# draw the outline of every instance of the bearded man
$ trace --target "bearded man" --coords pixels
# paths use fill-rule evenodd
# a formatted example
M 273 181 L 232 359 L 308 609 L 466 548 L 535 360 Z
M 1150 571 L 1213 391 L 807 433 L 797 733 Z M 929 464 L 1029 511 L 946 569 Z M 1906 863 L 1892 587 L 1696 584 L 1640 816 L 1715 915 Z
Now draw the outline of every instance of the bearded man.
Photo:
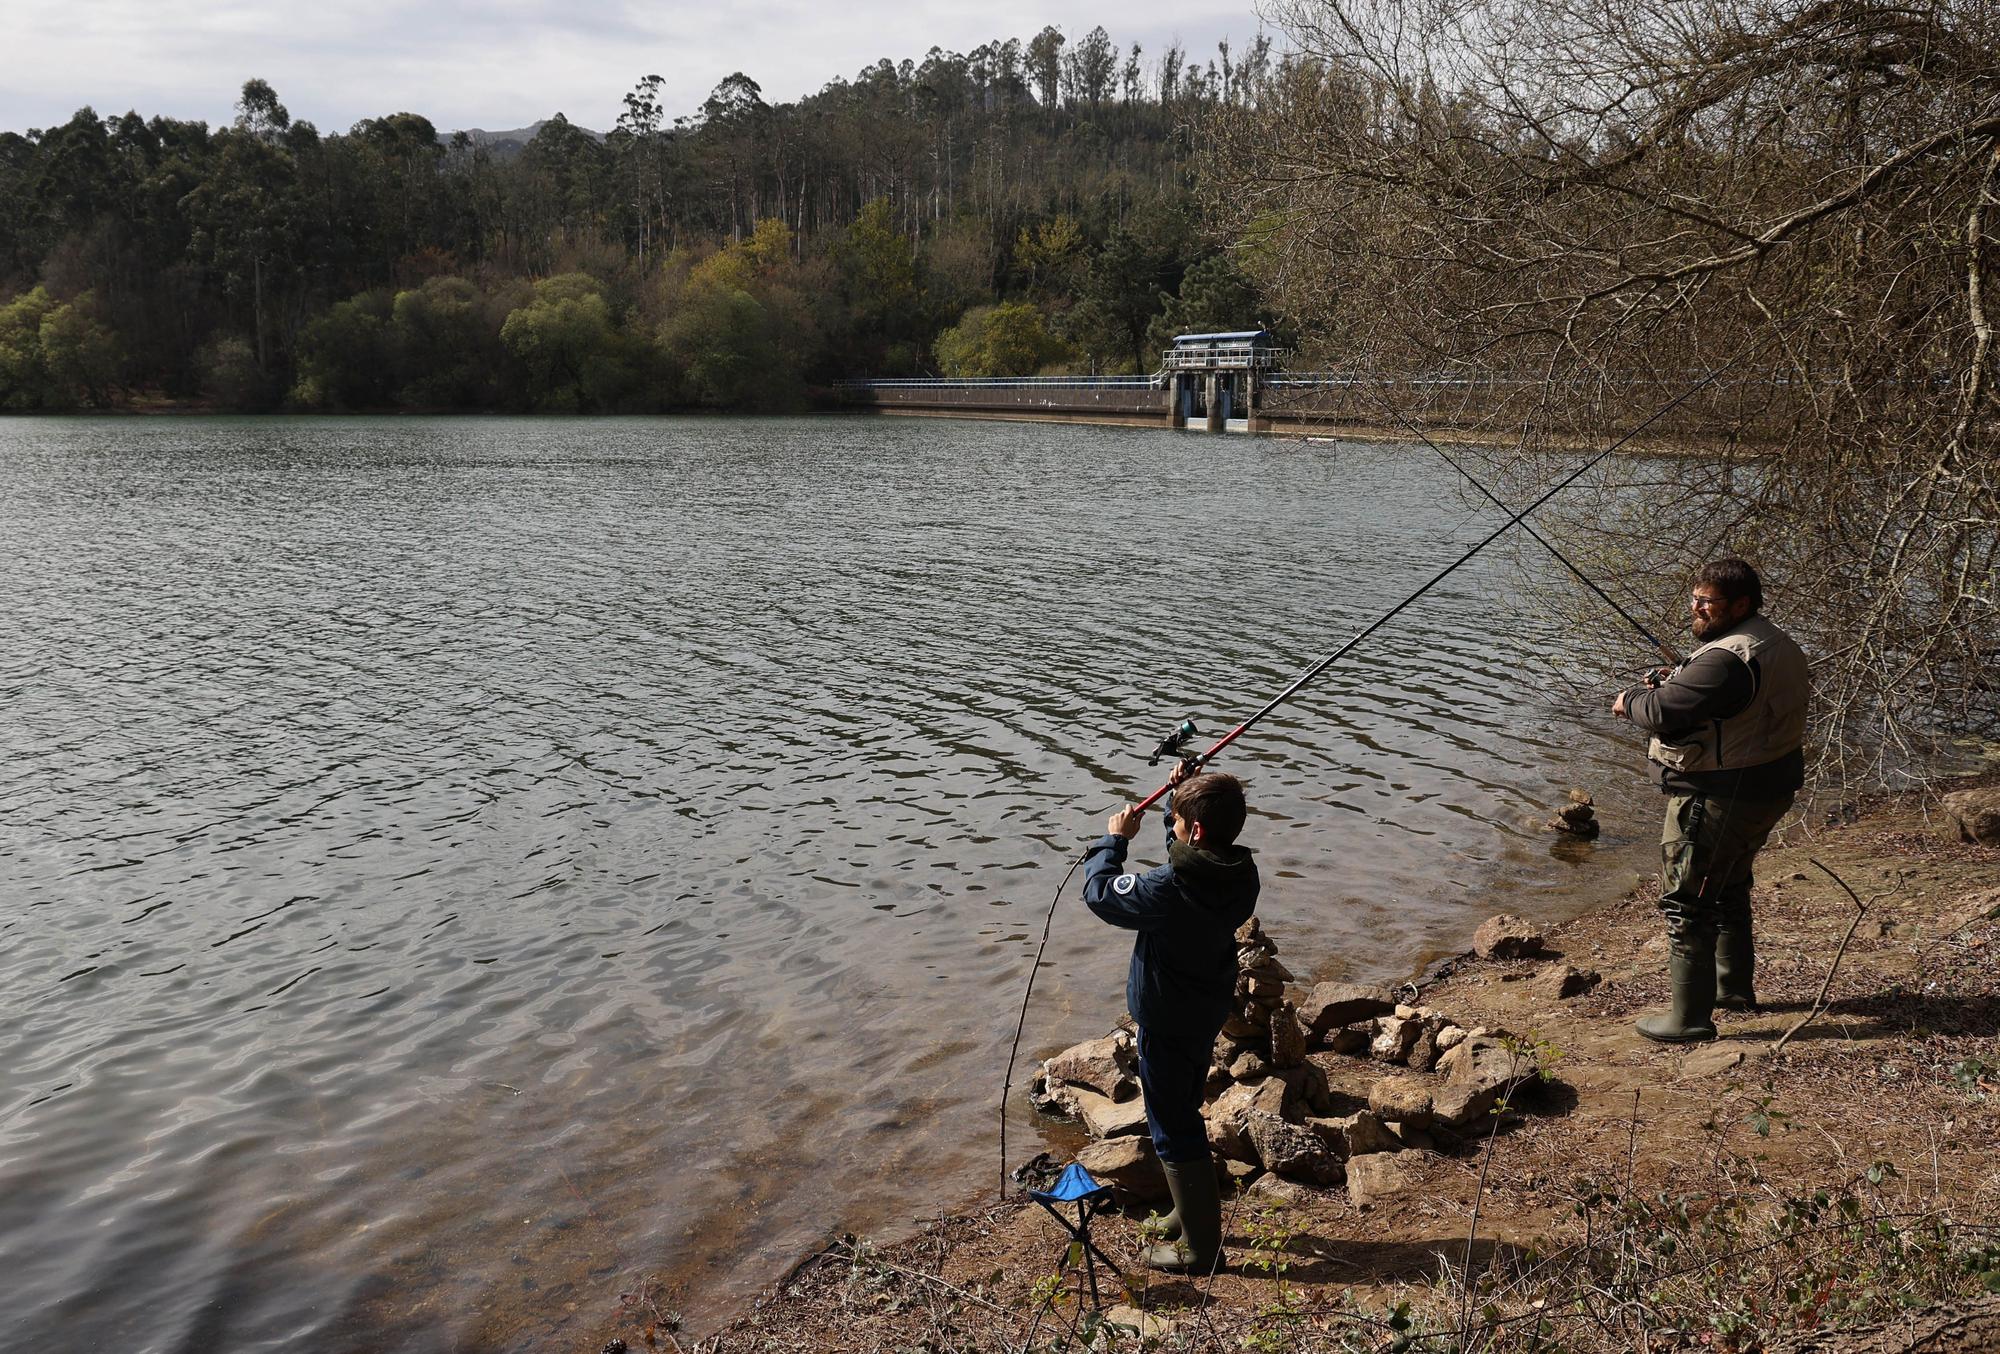
M 1761 614 L 1762 584 L 1754 567 L 1739 559 L 1722 559 L 1702 567 L 1691 591 L 1692 630 L 1699 647 L 1678 667 L 1617 695 L 1611 710 L 1651 735 L 1647 754 L 1668 797 L 1662 836 L 1662 907 L 1670 939 L 1671 1007 L 1637 1021 L 1637 1031 L 1650 1040 L 1673 1043 L 1713 1040 L 1713 1009 L 1756 1011 L 1751 903 L 1753 861 L 1803 785 L 1809 677 L 1807 660 L 1797 644 Z

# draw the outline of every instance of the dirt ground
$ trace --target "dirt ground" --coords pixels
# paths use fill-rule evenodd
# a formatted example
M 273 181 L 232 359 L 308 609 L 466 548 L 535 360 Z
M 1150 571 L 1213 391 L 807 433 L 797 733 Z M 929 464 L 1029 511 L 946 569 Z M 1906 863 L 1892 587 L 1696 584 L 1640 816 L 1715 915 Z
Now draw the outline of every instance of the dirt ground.
M 1436 1152 L 1400 1152 L 1411 1187 L 1363 1206 L 1342 1187 L 1319 1190 L 1269 1178 L 1225 1204 L 1226 1269 L 1206 1281 L 1164 1278 L 1133 1265 L 1142 1215 L 1107 1214 L 1093 1232 L 1134 1287 L 1102 1275 L 1104 1306 L 1125 1302 L 1172 1324 L 1156 1331 L 1166 1344 L 1341 1349 L 1322 1320 L 1319 1340 L 1273 1338 L 1269 1314 L 1346 1314 L 1346 1348 L 1395 1348 L 1398 1302 L 1437 1302 L 1457 1266 L 1541 1255 L 1584 1241 L 1594 1198 L 1685 1200 L 1790 1200 L 1865 1188 L 1877 1209 L 2000 1223 L 2000 919 L 2000 849 L 1946 842 L 1912 800 L 1875 804 L 1808 833 L 1798 826 L 1760 857 L 1756 903 L 1761 1014 L 1717 1013 L 1719 1041 L 1684 1049 L 1649 1044 L 1631 1032 L 1632 1018 L 1664 1003 L 1667 946 L 1647 888 L 1549 932 L 1549 955 L 1506 962 L 1459 961 L 1422 991 L 1421 1002 L 1463 1023 L 1506 1030 L 1541 1054 L 1549 1077 L 1516 1095 L 1494 1130 Z M 1042 1210 L 1012 1199 L 939 1220 L 897 1247 L 843 1243 L 802 1264 L 729 1328 L 699 1337 L 671 1328 L 671 1296 L 638 1286 L 603 1335 L 636 1348 L 853 1351 L 1107 1347 L 1077 1273 L 1058 1273 L 1064 1238 Z M 1558 1001 L 1533 980 L 1553 965 L 1597 972 L 1602 980 L 1584 995 Z M 1827 1293 L 1793 1300 L 1791 1322 L 1833 1320 Z M 1778 1047 L 1814 1005 L 1845 938 L 1823 1012 Z M 1734 1336 L 1715 1347 L 1761 1348 L 1760 1339 Z

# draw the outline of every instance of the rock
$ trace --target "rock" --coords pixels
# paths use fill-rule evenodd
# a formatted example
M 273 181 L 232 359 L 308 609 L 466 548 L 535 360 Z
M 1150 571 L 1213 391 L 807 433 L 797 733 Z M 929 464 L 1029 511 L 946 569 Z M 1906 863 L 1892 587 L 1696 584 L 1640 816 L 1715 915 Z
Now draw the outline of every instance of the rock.
M 1682 1080 L 1720 1074 L 1737 1066 L 1744 1061 L 1744 1052 L 1739 1048 L 1731 1048 L 1725 1043 L 1718 1042 L 1698 1046 L 1681 1059 L 1680 1074 Z
M 1947 935 L 1980 922 L 2000 918 L 2000 888 L 1966 893 L 1955 900 L 1942 916 L 1939 923 L 1942 933 Z
M 1433 1021 L 1427 1019 L 1421 1022 L 1419 1035 L 1413 1044 L 1406 1059 L 1407 1065 L 1415 1072 L 1429 1072 L 1434 1066 L 1438 1057 L 1437 1039 L 1438 1029 Z
M 1051 1057 L 1044 1065 L 1044 1072 L 1053 1079 L 1086 1088 L 1115 1101 L 1135 1092 L 1137 1085 L 1133 1072 L 1136 1060 L 1117 1034 L 1075 1045 Z
M 1571 788 L 1568 792 L 1567 798 L 1571 805 L 1590 806 L 1595 802 L 1588 792 L 1578 788 Z
M 1502 914 L 1491 918 L 1480 926 L 1474 936 L 1474 951 L 1481 959 L 1506 959 L 1527 957 L 1541 952 L 1545 944 L 1543 932 L 1531 923 L 1517 916 Z
M 1371 1111 L 1358 1111 L 1342 1117 L 1308 1119 L 1307 1126 L 1319 1134 L 1336 1156 L 1344 1158 L 1399 1150 L 1403 1144 Z
M 1432 1116 L 1432 1092 L 1422 1083 L 1410 1077 L 1391 1076 L 1377 1081 L 1371 1088 L 1369 1094 L 1369 1110 L 1382 1122 L 1388 1124 L 1410 1123 L 1420 1127 L 1428 1124 Z
M 1376 1059 L 1393 1063 L 1405 1063 L 1424 1027 L 1422 1022 L 1398 1016 L 1386 1016 L 1376 1022 L 1376 1032 L 1370 1044 L 1370 1055 Z
M 1504 1095 L 1539 1073 L 1533 1055 L 1524 1050 L 1516 1053 L 1489 1036 L 1471 1035 L 1447 1056 L 1448 1070 L 1445 1083 L 1433 1093 L 1433 1112 L 1436 1120 L 1451 1128 L 1464 1128 L 1482 1119 Z
M 1283 1100 L 1273 1111 L 1295 1122 L 1301 1121 L 1310 1113 L 1326 1112 L 1330 1107 L 1325 1072 L 1308 1060 L 1293 1068 L 1274 1070 L 1269 1079 L 1284 1087 Z
M 1600 834 L 1601 828 L 1594 815 L 1594 809 L 1587 803 L 1571 803 L 1558 810 L 1556 816 L 1548 820 L 1545 825 L 1549 829 L 1566 833 L 1587 839 L 1594 839 Z
M 1946 794 L 1941 801 L 1942 812 L 1938 826 L 1940 833 L 1946 840 L 1984 845 L 2000 845 L 2000 787 L 1983 787 Z
M 1247 1019 L 1239 1012 L 1230 1016 L 1225 1022 L 1222 1031 L 1223 1035 L 1233 1040 L 1249 1040 L 1266 1033 L 1259 1025 Z
M 1253 1110 L 1246 1116 L 1245 1130 L 1257 1158 L 1266 1169 L 1280 1175 L 1324 1185 L 1336 1182 L 1340 1177 L 1340 1163 L 1319 1135 L 1301 1125 L 1290 1122 L 1276 1115 Z
M 1251 1185 L 1243 1196 L 1245 1204 L 1253 1208 L 1277 1206 L 1308 1207 L 1319 1200 L 1319 1193 L 1308 1185 L 1273 1174 L 1263 1174 Z M 1328 1183 L 1338 1184 L 1338 1179 Z
M 1289 1088 L 1282 1079 L 1270 1078 L 1258 1083 L 1239 1083 L 1223 1091 L 1203 1112 L 1211 1146 L 1222 1156 L 1243 1158 L 1249 1155 L 1252 1149 L 1245 1134 L 1245 1119 L 1253 1111 L 1282 1115 Z
M 1550 965 L 1532 981 L 1531 987 L 1539 995 L 1551 1001 L 1565 1000 L 1590 991 L 1602 980 L 1596 971 L 1582 971 L 1570 966 Z
M 1283 980 L 1267 979 L 1247 974 L 1242 982 L 1246 995 L 1253 998 L 1268 996 L 1282 998 L 1285 986 Z
M 1074 1093 L 1077 1104 L 1077 1112 L 1088 1132 L 1094 1137 L 1102 1139 L 1147 1132 L 1147 1120 L 1143 1100 L 1137 1097 L 1118 1103 L 1089 1090 L 1077 1089 Z
M 1294 1108 L 1303 1111 L 1290 1117 L 1302 1118 L 1307 1114 L 1328 1114 L 1332 1109 L 1331 1093 L 1325 1069 L 1308 1059 L 1296 1072 L 1296 1078 L 1292 1084 L 1295 1104 L 1288 1106 L 1288 1115 Z
M 1270 944 L 1264 935 L 1259 917 L 1252 915 L 1235 933 L 1234 938 L 1238 946 L 1258 946 L 1275 952 L 1275 946 Z
M 1218 1162 L 1228 1182 L 1240 1187 L 1260 1177 L 1263 1173 L 1262 1167 L 1254 1162 L 1248 1162 L 1231 1158 L 1218 1158 Z
M 1395 1006 L 1381 990 L 1354 984 L 1329 982 L 1316 984 L 1299 1006 L 1300 1017 L 1312 1034 L 1318 1036 L 1363 1020 L 1390 1013 Z
M 1229 1076 L 1237 1082 L 1261 1081 L 1270 1075 L 1272 1069 L 1267 1059 L 1255 1051 L 1245 1051 L 1229 1067 Z
M 1346 1182 L 1350 1197 L 1356 1204 L 1364 1206 L 1412 1188 L 1417 1182 L 1414 1172 L 1399 1160 L 1400 1153 L 1382 1152 L 1350 1157 L 1346 1164 Z
M 1293 973 L 1274 956 L 1262 950 L 1239 950 L 1239 968 L 1244 976 L 1253 979 L 1283 983 L 1295 981 Z M 1243 956 L 1247 954 L 1254 954 L 1258 957 L 1254 963 L 1243 963 Z
M 1270 1023 L 1270 1055 L 1272 1064 L 1279 1069 L 1295 1068 L 1304 1062 L 1308 1038 L 1301 1025 L 1296 1009 L 1289 1003 L 1283 1003 L 1272 1012 Z
M 1102 1318 L 1105 1324 L 1123 1327 L 1137 1334 L 1139 1344 L 1153 1343 L 1165 1344 L 1177 1328 L 1173 1322 L 1128 1305 L 1117 1305 L 1103 1311 Z
M 1152 1202 L 1169 1196 L 1166 1180 L 1149 1137 L 1139 1135 L 1112 1138 L 1086 1145 L 1076 1153 L 1076 1161 L 1101 1182 L 1111 1185 L 1123 1202 Z
M 1396 1137 L 1402 1149 L 1412 1151 L 1433 1151 L 1436 1147 L 1436 1142 L 1427 1128 L 1408 1123 L 1387 1124 L 1388 1131 Z
M 1052 1079 L 1039 1070 L 1029 1081 L 1028 1093 L 1031 1104 L 1040 1112 L 1056 1116 L 1075 1118 L 1078 1112 L 1075 1098 L 1079 1090 L 1058 1079 Z
M 1372 1038 L 1371 1032 L 1363 1028 L 1349 1027 L 1334 1031 L 1325 1041 L 1325 1047 L 1332 1052 L 1348 1056 L 1360 1056 L 1366 1053 Z
M 1435 1046 L 1440 1055 L 1448 1052 L 1463 1042 L 1467 1033 L 1464 1029 L 1454 1024 L 1447 1023 L 1438 1030 L 1435 1036 Z

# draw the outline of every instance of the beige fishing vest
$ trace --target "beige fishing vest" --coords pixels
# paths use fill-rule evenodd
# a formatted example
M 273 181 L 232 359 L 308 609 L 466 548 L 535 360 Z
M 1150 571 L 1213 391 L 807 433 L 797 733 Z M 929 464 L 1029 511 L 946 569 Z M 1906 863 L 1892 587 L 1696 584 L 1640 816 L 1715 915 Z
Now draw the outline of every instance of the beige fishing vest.
M 1749 705 L 1737 715 L 1725 720 L 1712 720 L 1677 743 L 1655 737 L 1649 742 L 1648 758 L 1679 773 L 1692 773 L 1760 766 L 1800 749 L 1804 741 L 1809 678 L 1807 661 L 1798 644 L 1759 614 L 1754 614 L 1729 633 L 1696 649 L 1688 661 L 1714 648 L 1728 649 L 1746 664 L 1756 685 Z

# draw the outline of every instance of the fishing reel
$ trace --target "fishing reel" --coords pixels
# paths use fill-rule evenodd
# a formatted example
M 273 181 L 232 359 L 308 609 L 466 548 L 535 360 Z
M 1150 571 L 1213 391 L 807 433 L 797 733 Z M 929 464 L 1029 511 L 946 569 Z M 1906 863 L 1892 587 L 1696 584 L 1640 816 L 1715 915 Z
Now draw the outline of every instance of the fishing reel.
M 1155 765 L 1164 757 L 1175 757 L 1184 762 L 1199 760 L 1184 754 L 1184 749 L 1198 734 L 1192 719 L 1184 720 L 1154 748 L 1148 759 L 1148 765 Z

